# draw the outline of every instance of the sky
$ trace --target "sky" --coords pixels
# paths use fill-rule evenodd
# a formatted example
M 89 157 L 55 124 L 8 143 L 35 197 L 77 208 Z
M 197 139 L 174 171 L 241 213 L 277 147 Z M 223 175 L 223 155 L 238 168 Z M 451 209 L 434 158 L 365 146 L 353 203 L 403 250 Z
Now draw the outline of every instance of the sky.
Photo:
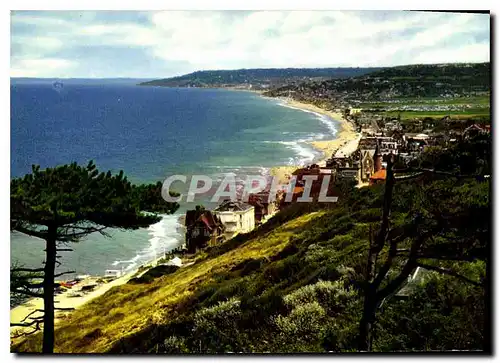
M 490 58 L 490 14 L 462 14 L 392 11 L 163 11 L 159 12 L 121 11 L 12 11 L 11 16 L 11 77 L 108 78 L 122 77 L 139 78 L 164 78 L 202 70 L 253 68 L 312 67 L 359 67 L 462 62 L 487 62 Z

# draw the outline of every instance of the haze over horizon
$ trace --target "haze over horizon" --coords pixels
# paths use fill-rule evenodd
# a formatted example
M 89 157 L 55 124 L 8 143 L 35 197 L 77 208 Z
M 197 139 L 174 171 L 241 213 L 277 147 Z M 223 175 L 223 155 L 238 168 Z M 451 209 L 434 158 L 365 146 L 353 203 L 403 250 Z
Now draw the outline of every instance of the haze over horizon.
M 459 63 L 490 62 L 490 14 L 470 14 L 397 11 L 171 11 L 155 12 L 127 11 L 12 11 L 11 16 L 11 77 L 60 78 L 165 78 L 203 70 L 254 68 L 379 67 L 410 64 Z

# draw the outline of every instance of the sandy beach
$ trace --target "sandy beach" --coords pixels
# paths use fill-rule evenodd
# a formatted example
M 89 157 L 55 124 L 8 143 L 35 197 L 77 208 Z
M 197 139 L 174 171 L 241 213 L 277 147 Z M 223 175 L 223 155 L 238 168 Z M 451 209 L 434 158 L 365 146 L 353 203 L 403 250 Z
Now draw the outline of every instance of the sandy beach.
M 63 292 L 54 296 L 55 304 L 55 308 L 71 308 L 76 309 L 88 302 L 102 295 L 112 288 L 126 283 L 137 274 L 137 277 L 141 275 L 138 268 L 111 281 L 107 282 L 102 282 L 106 278 L 95 276 L 91 276 L 82 280 L 70 288 Z M 26 316 L 38 309 L 43 309 L 43 298 L 32 298 L 10 310 L 10 323 L 21 323 Z M 55 324 L 59 321 L 72 313 L 72 311 L 55 310 Z M 30 332 L 33 327 L 11 327 L 11 334 L 22 331 Z M 149 268 L 144 269 L 143 273 L 152 267 L 156 266 L 163 257 L 163 256 L 142 266 Z M 96 285 L 92 291 L 86 292 L 81 292 L 81 288 L 87 285 Z M 37 317 L 42 316 L 42 313 L 37 312 L 30 317 Z M 23 322 L 29 323 L 33 320 L 29 318 Z M 74 296 L 75 293 L 81 296 Z
M 55 295 L 54 299 L 56 308 L 71 308 L 76 309 L 89 301 L 103 294 L 113 287 L 121 285 L 129 281 L 137 271 L 133 271 L 109 282 L 99 283 L 100 277 L 89 277 L 84 279 L 62 293 Z M 38 309 L 43 309 L 43 298 L 33 298 L 18 306 L 10 310 L 10 323 L 20 323 L 29 314 Z M 55 315 L 55 322 L 59 321 L 63 317 L 71 313 L 71 311 L 66 311 L 56 310 Z M 11 334 L 16 332 L 25 330 L 28 332 L 33 329 L 30 327 L 11 327 Z M 84 293 L 79 291 L 85 285 L 97 285 L 92 291 Z M 38 317 L 44 315 L 38 311 L 30 317 Z M 32 321 L 29 317 L 25 322 L 29 323 Z M 77 292 L 80 296 L 71 296 Z
M 341 113 L 327 110 L 311 104 L 308 104 L 295 101 L 288 101 L 287 104 L 294 107 L 311 111 L 325 115 L 339 122 L 340 126 L 340 129 L 336 135 L 336 138 L 332 140 L 326 140 L 312 141 L 311 144 L 317 149 L 321 150 L 324 154 L 323 158 L 318 162 L 321 166 L 325 165 L 327 159 L 338 152 L 349 155 L 356 150 L 360 137 L 355 131 L 353 124 L 345 119 Z
M 327 110 L 314 105 L 300 102 L 293 100 L 285 99 L 284 102 L 288 105 L 295 108 L 302 109 L 325 115 L 339 122 L 340 126 L 335 139 L 331 140 L 319 140 L 310 142 L 313 147 L 323 152 L 323 157 L 317 163 L 321 166 L 326 166 L 326 160 L 333 155 L 339 156 L 342 155 L 347 156 L 351 154 L 357 149 L 361 135 L 355 131 L 353 124 L 345 119 L 341 113 Z M 270 175 L 277 177 L 281 183 L 287 182 L 289 177 L 296 169 L 300 167 L 298 164 L 294 166 L 279 166 L 271 168 Z

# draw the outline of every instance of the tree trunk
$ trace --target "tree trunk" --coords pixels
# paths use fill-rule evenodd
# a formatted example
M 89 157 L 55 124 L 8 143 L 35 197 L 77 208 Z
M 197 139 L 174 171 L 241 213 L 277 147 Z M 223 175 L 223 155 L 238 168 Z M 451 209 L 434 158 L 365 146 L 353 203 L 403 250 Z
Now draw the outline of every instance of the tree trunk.
M 387 163 L 386 180 L 385 185 L 383 206 L 383 210 L 381 226 L 379 233 L 375 242 L 380 251 L 383 247 L 386 241 L 387 233 L 389 226 L 389 220 L 391 209 L 393 193 L 393 189 L 395 182 L 393 170 L 393 161 L 392 156 Z
M 56 241 L 54 235 L 56 235 L 51 233 L 49 228 L 49 237 L 46 241 L 46 259 L 44 271 L 43 292 L 44 305 L 43 332 L 43 344 L 42 353 L 53 353 L 54 345 L 54 280 L 56 257 Z
M 359 334 L 358 350 L 363 351 L 371 351 L 371 327 L 374 320 L 375 310 L 372 308 L 375 304 L 376 291 L 372 282 L 375 274 L 375 265 L 378 252 L 374 244 L 371 226 L 370 225 L 369 238 L 370 243 L 369 252 L 367 263 L 366 278 L 364 290 L 364 302 L 363 313 L 359 327 Z
M 393 164 L 392 156 L 387 165 L 387 175 L 384 195 L 383 212 L 380 230 L 374 242 L 370 226 L 369 238 L 370 242 L 368 260 L 367 259 L 366 284 L 364 290 L 364 302 L 363 313 L 359 327 L 359 336 L 358 349 L 361 351 L 371 351 L 372 333 L 372 326 L 375 320 L 376 310 L 378 306 L 377 291 L 381 281 L 374 281 L 376 265 L 379 253 L 383 248 L 386 243 L 392 199 L 394 183 Z
M 372 335 L 372 326 L 375 320 L 375 316 L 377 305 L 376 296 L 375 291 L 372 286 L 369 286 L 365 293 L 363 312 L 359 327 L 359 334 L 358 351 L 371 351 Z

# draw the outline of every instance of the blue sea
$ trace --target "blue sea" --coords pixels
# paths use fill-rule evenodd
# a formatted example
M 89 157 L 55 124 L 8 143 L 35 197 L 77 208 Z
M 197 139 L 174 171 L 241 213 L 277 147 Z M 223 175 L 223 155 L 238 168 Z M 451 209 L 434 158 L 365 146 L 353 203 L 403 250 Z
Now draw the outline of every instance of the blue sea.
M 124 171 L 131 181 L 137 183 L 163 181 L 166 177 L 177 174 L 205 174 L 221 179 L 226 173 L 245 174 L 266 174 L 271 167 L 282 165 L 304 165 L 320 157 L 321 153 L 310 146 L 308 141 L 335 138 L 338 122 L 321 115 L 284 106 L 282 101 L 263 97 L 251 92 L 214 89 L 146 87 L 135 86 L 135 81 L 85 81 L 21 80 L 11 79 L 11 177 L 18 177 L 30 172 L 32 163 L 44 168 L 73 162 L 86 163 L 91 159 L 95 161 L 99 170 Z M 132 231 L 111 230 L 111 239 L 94 233 L 72 247 L 74 252 L 62 252 L 62 264 L 57 270 L 76 270 L 76 274 L 102 274 L 108 268 L 131 270 L 180 245 L 185 239 L 177 219 L 188 207 L 181 204 L 179 211 L 147 229 Z M 26 266 L 39 267 L 44 260 L 44 242 L 16 233 L 11 233 L 11 259 Z

